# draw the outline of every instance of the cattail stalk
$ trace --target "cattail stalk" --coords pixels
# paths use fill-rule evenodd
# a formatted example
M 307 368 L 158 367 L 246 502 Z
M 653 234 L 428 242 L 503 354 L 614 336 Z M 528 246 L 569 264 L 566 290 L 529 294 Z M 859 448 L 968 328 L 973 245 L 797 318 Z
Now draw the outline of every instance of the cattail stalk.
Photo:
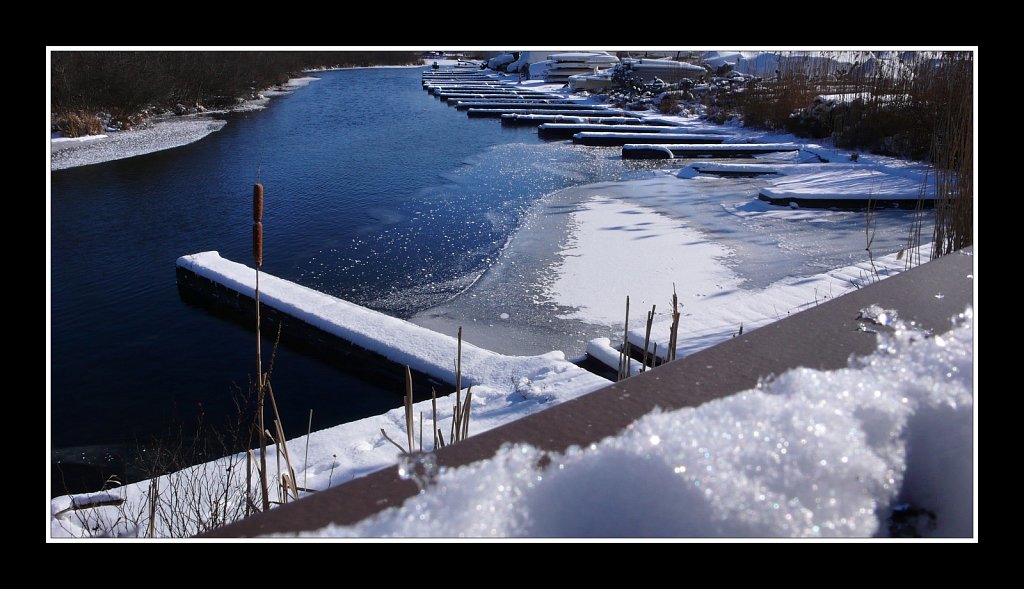
M 259 270 L 262 263 L 262 225 L 261 221 L 263 209 L 263 185 L 258 183 L 253 185 L 253 255 L 255 263 L 255 286 L 256 328 L 257 402 L 258 427 L 261 433 L 260 438 L 260 476 L 263 510 L 268 512 L 270 507 L 269 488 L 267 478 L 266 451 L 266 441 L 263 434 L 265 430 L 264 413 L 264 389 L 265 383 L 262 368 L 259 284 Z

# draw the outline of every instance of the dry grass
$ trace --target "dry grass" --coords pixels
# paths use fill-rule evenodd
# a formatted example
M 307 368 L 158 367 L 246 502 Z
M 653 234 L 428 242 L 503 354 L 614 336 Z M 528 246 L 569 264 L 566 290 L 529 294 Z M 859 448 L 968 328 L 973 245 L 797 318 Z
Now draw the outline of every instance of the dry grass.
M 449 436 L 446 443 L 442 430 L 437 427 L 437 399 L 436 390 L 431 389 L 432 428 L 433 451 L 468 438 L 472 401 L 472 385 L 467 389 L 465 399 L 461 396 L 461 382 L 462 329 L 460 326 L 457 337 L 457 353 L 455 361 L 455 402 Z M 419 443 L 417 448 L 414 442 L 416 438 L 414 421 L 413 400 L 413 386 L 410 366 L 405 366 L 406 390 L 404 401 L 404 414 L 406 442 L 405 446 L 391 438 L 383 427 L 380 430 L 382 437 L 396 447 L 404 456 L 417 451 L 424 451 L 423 441 L 424 413 L 420 413 Z
M 657 341 L 651 346 L 651 335 L 656 314 L 656 305 L 652 305 L 651 310 L 646 313 L 644 346 L 642 351 L 640 373 L 645 372 L 667 362 L 675 360 L 680 316 L 678 297 L 673 283 L 671 322 L 669 329 L 669 341 L 664 352 L 664 359 L 659 358 Z M 623 337 L 620 354 L 616 380 L 620 381 L 630 377 L 632 358 L 631 354 L 632 348 L 628 338 L 629 330 L 629 316 L 630 300 L 627 295 Z
M 877 153 L 920 159 L 934 157 L 933 141 L 951 104 L 966 101 L 966 113 L 971 111 L 973 55 L 966 52 L 893 52 L 880 60 L 875 52 L 862 52 L 854 64 L 841 63 L 832 52 L 781 52 L 776 54 L 778 65 L 774 70 L 755 72 L 759 77 L 737 96 L 737 104 L 747 125 L 768 129 L 787 130 L 801 136 L 831 137 L 837 147 L 861 149 Z M 848 98 L 834 105 L 814 101 L 819 95 L 844 95 Z
M 104 129 L 101 121 L 95 114 L 83 111 L 72 111 L 63 113 L 57 116 L 55 125 L 62 134 L 68 137 L 81 137 L 89 135 L 95 135 L 103 133 Z
M 934 133 L 931 156 L 935 166 L 936 203 L 935 208 L 936 219 L 933 238 L 933 257 L 956 251 L 973 243 L 973 157 L 973 82 L 974 70 L 973 55 L 968 53 L 954 53 L 946 56 L 942 64 L 943 75 L 936 82 L 936 94 L 941 97 L 942 103 Z

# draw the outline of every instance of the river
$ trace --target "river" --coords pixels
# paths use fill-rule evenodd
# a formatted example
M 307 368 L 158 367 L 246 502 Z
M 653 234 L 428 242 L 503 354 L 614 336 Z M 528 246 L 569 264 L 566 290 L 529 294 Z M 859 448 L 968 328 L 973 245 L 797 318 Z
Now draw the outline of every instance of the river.
M 273 101 L 266 110 L 231 114 L 225 128 L 194 144 L 144 156 L 53 172 L 51 222 L 52 338 L 51 441 L 57 460 L 70 472 L 72 464 L 118 465 L 128 449 L 175 423 L 191 424 L 200 418 L 216 424 L 234 413 L 233 395 L 246 388 L 255 370 L 252 331 L 181 302 L 175 286 L 174 262 L 179 255 L 213 249 L 230 259 L 250 263 L 250 186 L 258 178 L 265 184 L 264 271 L 402 317 L 409 317 L 466 289 L 492 264 L 532 202 L 557 189 L 601 179 L 616 179 L 641 173 L 604 154 L 538 140 L 533 129 L 498 125 L 492 120 L 470 118 L 421 91 L 418 67 L 322 71 L 317 82 Z M 348 374 L 343 366 L 330 365 L 281 347 L 274 364 L 273 380 L 287 432 L 304 432 L 310 408 L 315 429 L 383 412 L 400 403 L 400 394 Z

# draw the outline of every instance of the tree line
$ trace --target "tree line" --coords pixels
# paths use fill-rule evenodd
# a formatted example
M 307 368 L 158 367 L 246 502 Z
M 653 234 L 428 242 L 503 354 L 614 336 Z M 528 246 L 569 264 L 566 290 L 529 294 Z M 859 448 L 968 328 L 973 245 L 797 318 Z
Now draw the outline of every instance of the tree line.
M 51 110 L 58 117 L 70 113 L 94 113 L 102 110 L 117 118 L 126 119 L 150 106 L 169 107 L 179 104 L 190 106 L 224 106 L 264 88 L 283 82 L 304 69 L 320 67 L 349 67 L 379 65 L 402 65 L 416 63 L 419 56 L 413 52 L 385 51 L 56 51 L 51 54 Z

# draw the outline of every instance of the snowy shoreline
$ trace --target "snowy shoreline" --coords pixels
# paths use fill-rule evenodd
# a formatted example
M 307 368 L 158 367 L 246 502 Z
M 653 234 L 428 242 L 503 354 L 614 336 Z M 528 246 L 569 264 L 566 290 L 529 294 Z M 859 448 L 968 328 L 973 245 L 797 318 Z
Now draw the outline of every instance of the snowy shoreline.
M 50 170 L 54 171 L 96 164 L 139 156 L 187 145 L 198 141 L 223 128 L 228 121 L 213 117 L 233 112 L 245 112 L 266 108 L 271 97 L 287 95 L 319 78 L 305 76 L 289 79 L 285 84 L 266 89 L 260 94 L 264 97 L 246 101 L 232 108 L 179 116 L 173 115 L 161 115 L 148 120 L 142 127 L 125 131 L 114 131 L 107 134 L 74 138 L 50 137 Z
M 454 327 L 480 311 L 466 306 L 467 301 L 502 291 L 524 266 L 536 273 L 536 290 L 517 294 L 525 307 L 536 303 L 547 311 L 559 309 L 553 320 L 584 322 L 622 335 L 621 310 L 624 295 L 633 293 L 636 311 L 631 315 L 629 340 L 642 347 L 642 305 L 658 301 L 659 311 L 652 335 L 663 351 L 668 337 L 664 304 L 677 276 L 684 313 L 678 348 L 683 356 L 731 338 L 738 326 L 751 330 L 870 282 L 904 270 L 902 252 L 879 252 L 871 263 L 864 256 L 814 272 L 789 272 L 780 279 L 765 275 L 756 280 L 743 275 L 741 259 L 752 252 L 720 244 L 713 228 L 693 223 L 684 207 L 666 196 L 689 186 L 695 193 L 719 186 L 735 191 L 741 183 L 699 177 L 687 168 L 641 180 L 597 183 L 573 187 L 543 197 L 534 216 L 508 239 L 496 263 L 453 299 L 414 317 L 412 323 L 443 333 L 454 333 Z M 479 433 L 581 394 L 599 384 L 598 376 L 579 387 L 565 387 L 563 380 L 570 371 L 561 352 L 547 352 L 527 361 L 524 350 L 509 349 L 516 341 L 518 313 L 508 307 L 510 296 L 501 296 L 500 307 L 487 308 L 488 329 L 467 330 L 467 340 L 481 346 L 490 368 L 473 389 L 472 433 Z M 393 464 L 397 451 L 380 436 L 381 426 L 394 436 L 405 429 L 405 416 L 402 409 L 314 432 L 309 438 L 310 460 L 295 472 L 308 488 L 323 489 Z M 855 222 L 854 213 L 796 210 L 750 202 L 745 193 L 716 205 L 718 214 L 734 222 L 825 225 Z M 56 516 L 50 521 L 52 536 L 88 535 L 87 528 L 103 519 L 114 532 L 132 536 L 132 529 L 116 527 L 114 508 L 99 508 L 80 522 Z M 435 528 L 378 527 L 380 519 L 353 530 L 331 530 L 345 534 L 447 535 Z M 873 166 L 899 178 L 916 178 L 918 171 L 913 165 L 901 167 L 887 159 L 862 156 L 860 168 Z M 647 258 L 626 247 L 635 241 L 669 254 L 657 260 L 665 263 L 652 270 Z M 609 340 L 580 332 L 584 345 L 595 354 L 617 353 Z M 116 493 L 136 503 L 145 499 L 148 480 L 121 488 Z M 451 419 L 452 402 L 441 396 L 439 426 L 445 432 Z M 159 484 L 211 465 L 223 465 L 239 457 L 229 457 L 164 477 Z M 52 514 L 69 507 L 71 499 L 65 495 L 51 501 Z M 818 177 L 791 175 L 784 181 L 790 184 L 811 183 Z M 769 535 L 788 530 L 807 535 L 810 528 L 788 528 L 788 519 Z M 449 353 L 434 357 L 435 364 L 447 367 L 454 356 Z M 869 522 L 861 521 L 854 534 L 872 533 Z M 790 245 L 784 238 L 771 245 L 784 253 Z M 704 122 L 653 114 L 697 126 Z M 746 132 L 746 136 L 772 141 L 766 133 Z M 663 420 L 656 416 L 644 419 L 644 428 Z M 288 442 L 300 447 L 307 442 L 304 435 Z M 570 465 L 587 457 L 571 455 L 565 461 Z M 429 414 L 430 401 L 413 407 Z M 767 403 L 784 418 L 785 408 Z M 608 443 L 630 447 L 635 440 Z M 530 533 L 508 527 L 506 534 Z M 716 409 L 702 410 L 716 419 Z M 557 236 L 556 248 L 546 237 Z M 269 450 L 268 463 L 277 457 Z M 559 207 L 559 216 L 547 214 Z M 834 464 L 841 456 L 827 458 Z

